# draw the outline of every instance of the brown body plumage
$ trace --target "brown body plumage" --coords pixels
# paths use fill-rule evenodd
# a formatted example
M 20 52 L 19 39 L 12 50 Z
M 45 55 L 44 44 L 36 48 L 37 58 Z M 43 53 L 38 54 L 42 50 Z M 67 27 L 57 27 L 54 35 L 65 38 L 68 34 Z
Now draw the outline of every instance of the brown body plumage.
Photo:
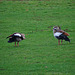
M 70 35 L 66 32 L 62 30 L 61 29 L 60 27 L 56 26 L 53 27 L 53 32 L 54 36 L 58 39 L 58 45 L 60 45 L 60 39 L 61 41 L 61 45 L 63 41 L 63 40 L 71 42 L 70 41 L 70 39 L 66 36 L 68 36 Z

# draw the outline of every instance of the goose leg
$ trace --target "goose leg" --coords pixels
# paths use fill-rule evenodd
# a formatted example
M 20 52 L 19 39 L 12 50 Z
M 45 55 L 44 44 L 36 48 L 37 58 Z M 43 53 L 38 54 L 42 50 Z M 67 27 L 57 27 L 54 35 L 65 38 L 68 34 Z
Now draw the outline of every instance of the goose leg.
M 17 46 L 19 46 L 19 42 L 17 42 Z
M 58 45 L 60 45 L 60 40 L 58 40 Z
M 15 41 L 15 45 L 16 47 L 16 43 Z

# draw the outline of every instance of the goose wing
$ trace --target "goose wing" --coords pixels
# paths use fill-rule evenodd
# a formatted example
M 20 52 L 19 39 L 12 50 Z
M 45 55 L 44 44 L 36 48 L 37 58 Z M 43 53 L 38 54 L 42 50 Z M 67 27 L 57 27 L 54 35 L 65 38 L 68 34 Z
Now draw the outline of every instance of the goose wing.
M 17 33 L 13 35 L 16 36 L 21 37 L 21 34 L 20 33 Z
M 21 34 L 19 33 L 15 33 L 10 35 L 7 37 L 7 38 L 15 36 L 16 38 L 16 36 L 21 37 Z
M 70 35 L 66 32 L 62 30 L 56 30 L 59 32 L 67 36 L 68 36 Z

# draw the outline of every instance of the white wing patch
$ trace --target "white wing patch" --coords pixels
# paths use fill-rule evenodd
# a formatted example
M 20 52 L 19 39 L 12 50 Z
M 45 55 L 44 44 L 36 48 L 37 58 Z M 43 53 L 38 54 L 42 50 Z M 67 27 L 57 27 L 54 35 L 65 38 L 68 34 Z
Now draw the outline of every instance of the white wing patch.
M 55 33 L 54 34 L 55 38 L 57 36 L 59 36 L 63 33 L 57 32 Z
M 13 35 L 17 36 L 21 37 L 22 36 L 18 33 L 17 33 Z

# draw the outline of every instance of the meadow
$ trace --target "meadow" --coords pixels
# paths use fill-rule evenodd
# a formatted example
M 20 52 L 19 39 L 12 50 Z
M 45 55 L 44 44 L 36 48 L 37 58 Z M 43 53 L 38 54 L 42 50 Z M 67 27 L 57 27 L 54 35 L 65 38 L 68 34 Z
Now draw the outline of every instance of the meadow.
M 33 1 L 35 0 L 23 1 L 9 1 L 3 0 L 5 1 L 0 1 L 0 75 L 75 75 L 75 24 L 75 4 L 74 0 L 39 0 Z M 64 30 L 70 34 L 69 39 L 70 37 L 71 43 L 64 41 L 62 45 L 58 45 L 58 42 L 56 38 L 54 38 L 53 33 L 53 26 L 60 26 L 62 30 Z M 16 32 L 22 33 L 26 34 L 26 40 L 21 41 L 19 47 L 15 47 L 14 44 L 15 43 L 8 43 L 8 39 L 6 39 L 6 37 Z

